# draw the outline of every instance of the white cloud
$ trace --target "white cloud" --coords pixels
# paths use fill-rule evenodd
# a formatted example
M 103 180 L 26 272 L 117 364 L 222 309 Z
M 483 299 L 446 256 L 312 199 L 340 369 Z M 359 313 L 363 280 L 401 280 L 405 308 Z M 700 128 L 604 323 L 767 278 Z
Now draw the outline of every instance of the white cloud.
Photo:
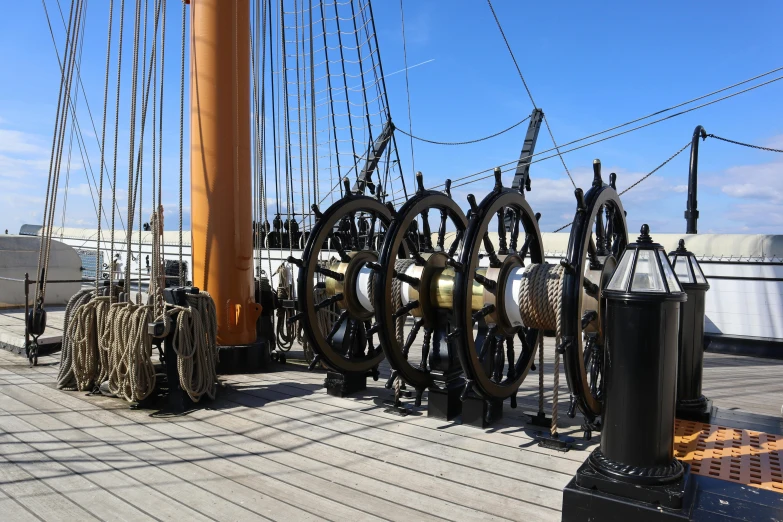
M 724 185 L 722 188 L 722 192 L 732 197 L 739 198 L 750 198 L 767 199 L 775 201 L 783 200 L 783 192 L 766 186 L 762 186 L 755 184 L 746 183 L 744 184 L 734 184 Z
M 688 186 L 686 185 L 676 185 L 671 188 L 671 190 L 678 193 L 682 193 L 687 192 Z
M 8 153 L 16 155 L 35 155 L 39 156 L 48 154 L 48 150 L 44 144 L 44 140 L 36 135 L 14 130 L 4 129 L 0 129 L 0 152 Z

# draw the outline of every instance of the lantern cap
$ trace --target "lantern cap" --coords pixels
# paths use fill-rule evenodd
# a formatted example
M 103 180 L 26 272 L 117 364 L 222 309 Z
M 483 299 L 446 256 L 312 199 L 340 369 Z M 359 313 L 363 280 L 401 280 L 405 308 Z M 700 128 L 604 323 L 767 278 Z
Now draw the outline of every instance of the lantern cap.
M 678 243 L 678 248 L 668 254 L 671 265 L 682 287 L 687 290 L 708 290 L 710 286 L 694 254 L 686 249 L 684 239 L 680 239 Z
M 650 225 L 644 224 L 641 228 L 639 237 L 636 242 L 629 245 L 623 253 L 619 261 L 616 269 L 604 291 L 604 297 L 612 299 L 647 301 L 661 301 L 670 300 L 683 301 L 687 298 L 673 271 L 662 245 L 655 243 L 650 235 Z

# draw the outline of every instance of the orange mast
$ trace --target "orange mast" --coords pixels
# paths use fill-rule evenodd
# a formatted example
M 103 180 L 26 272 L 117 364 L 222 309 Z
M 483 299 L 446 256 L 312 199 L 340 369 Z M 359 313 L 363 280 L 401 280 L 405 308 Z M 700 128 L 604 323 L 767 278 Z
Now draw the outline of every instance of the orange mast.
M 218 323 L 217 343 L 223 346 L 252 344 L 256 342 L 256 323 L 262 308 L 255 302 L 253 269 L 250 107 L 249 0 L 191 0 L 191 63 L 190 115 L 191 119 L 191 200 L 193 284 L 211 294 L 216 304 Z

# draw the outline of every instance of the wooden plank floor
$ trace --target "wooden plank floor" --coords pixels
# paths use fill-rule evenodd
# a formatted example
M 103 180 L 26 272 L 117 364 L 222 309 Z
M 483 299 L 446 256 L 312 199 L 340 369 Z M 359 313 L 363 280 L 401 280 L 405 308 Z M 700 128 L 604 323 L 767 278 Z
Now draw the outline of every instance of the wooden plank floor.
M 265 374 L 226 376 L 217 400 L 183 416 L 159 416 L 150 411 L 131 410 L 120 400 L 54 389 L 59 355 L 43 356 L 38 367 L 29 368 L 25 358 L 0 350 L 0 520 L 376 520 L 559 520 L 563 488 L 600 438 L 583 441 L 578 419 L 561 418 L 561 432 L 578 437 L 576 447 L 566 454 L 537 447 L 532 429 L 525 424 L 522 410 L 536 410 L 537 376 L 530 374 L 520 392 L 518 410 L 505 409 L 505 418 L 491 429 L 483 430 L 426 417 L 426 407 L 405 418 L 386 414 L 382 402 L 390 393 L 382 387 L 389 369 L 383 364 L 382 379 L 354 398 L 335 398 L 324 394 L 322 373 L 307 373 L 300 364 L 284 364 Z M 709 354 L 705 366 L 705 391 L 728 416 L 770 423 L 779 422 L 783 393 L 783 362 Z M 568 395 L 563 376 L 559 404 L 561 413 L 567 409 Z M 551 361 L 547 361 L 547 390 L 551 387 Z M 551 389 L 547 394 L 547 413 L 550 409 Z

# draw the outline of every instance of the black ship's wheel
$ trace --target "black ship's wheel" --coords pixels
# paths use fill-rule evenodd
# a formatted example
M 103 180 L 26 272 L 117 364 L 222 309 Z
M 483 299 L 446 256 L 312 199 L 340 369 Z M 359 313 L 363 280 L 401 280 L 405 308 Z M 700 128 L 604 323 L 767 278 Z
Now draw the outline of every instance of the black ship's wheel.
M 603 289 L 608 282 L 616 266 L 616 261 L 628 245 L 628 236 L 624 210 L 615 186 L 616 175 L 611 173 L 609 185 L 603 183 L 601 176 L 601 165 L 599 160 L 594 160 L 594 178 L 592 186 L 584 196 L 580 188 L 576 190 L 577 208 L 571 231 L 566 259 L 564 265 L 561 325 L 564 354 L 564 364 L 568 385 L 574 400 L 569 415 L 574 416 L 574 406 L 578 407 L 588 422 L 592 423 L 601 414 L 605 312 L 604 301 L 600 296 Z
M 544 334 L 537 329 L 525 327 L 506 306 L 506 295 L 513 287 L 512 276 L 528 263 L 542 263 L 544 259 L 543 244 L 536 216 L 522 194 L 516 190 L 502 187 L 500 173 L 497 169 L 495 189 L 477 206 L 472 194 L 467 197 L 471 206 L 470 218 L 456 276 L 454 303 L 456 326 L 460 333 L 455 339 L 460 360 L 471 390 L 484 399 L 501 400 L 514 396 L 532 365 L 539 335 Z M 480 267 L 481 258 L 488 258 L 489 268 Z M 497 231 L 497 244 L 493 241 L 490 230 Z M 519 351 L 515 346 L 515 336 L 520 340 Z
M 322 213 L 314 206 L 316 221 L 308 236 L 301 260 L 288 259 L 299 266 L 297 285 L 299 311 L 291 320 L 299 320 L 307 340 L 313 348 L 317 358 L 333 370 L 344 373 L 365 373 L 376 368 L 384 356 L 382 349 L 374 345 L 370 327 L 374 312 L 367 296 L 367 264 L 377 262 L 378 256 L 373 247 L 379 235 L 383 235 L 391 220 L 391 211 L 376 198 L 351 193 L 349 181 L 344 180 L 346 196 L 337 201 Z M 330 326 L 319 318 L 319 311 L 334 305 L 338 307 L 339 315 Z
M 441 365 L 437 359 L 448 355 L 439 353 L 439 343 L 432 343 L 433 333 L 447 335 L 452 319 L 452 302 L 454 271 L 451 267 L 467 226 L 467 219 L 457 204 L 451 199 L 447 181 L 445 193 L 424 189 L 422 175 L 417 173 L 419 190 L 396 214 L 382 243 L 375 279 L 374 302 L 376 324 L 382 325 L 379 329 L 379 341 L 396 376 L 417 389 L 419 393 L 432 384 L 430 369 Z M 409 362 L 409 352 L 418 335 L 422 335 L 422 349 L 421 360 L 417 365 Z M 429 220 L 430 209 L 440 215 L 436 239 L 434 245 Z M 415 321 L 408 335 L 404 336 L 401 327 L 408 315 L 412 315 Z M 406 247 L 412 259 L 401 259 L 400 253 Z M 417 222 L 421 222 L 421 233 L 418 232 Z

